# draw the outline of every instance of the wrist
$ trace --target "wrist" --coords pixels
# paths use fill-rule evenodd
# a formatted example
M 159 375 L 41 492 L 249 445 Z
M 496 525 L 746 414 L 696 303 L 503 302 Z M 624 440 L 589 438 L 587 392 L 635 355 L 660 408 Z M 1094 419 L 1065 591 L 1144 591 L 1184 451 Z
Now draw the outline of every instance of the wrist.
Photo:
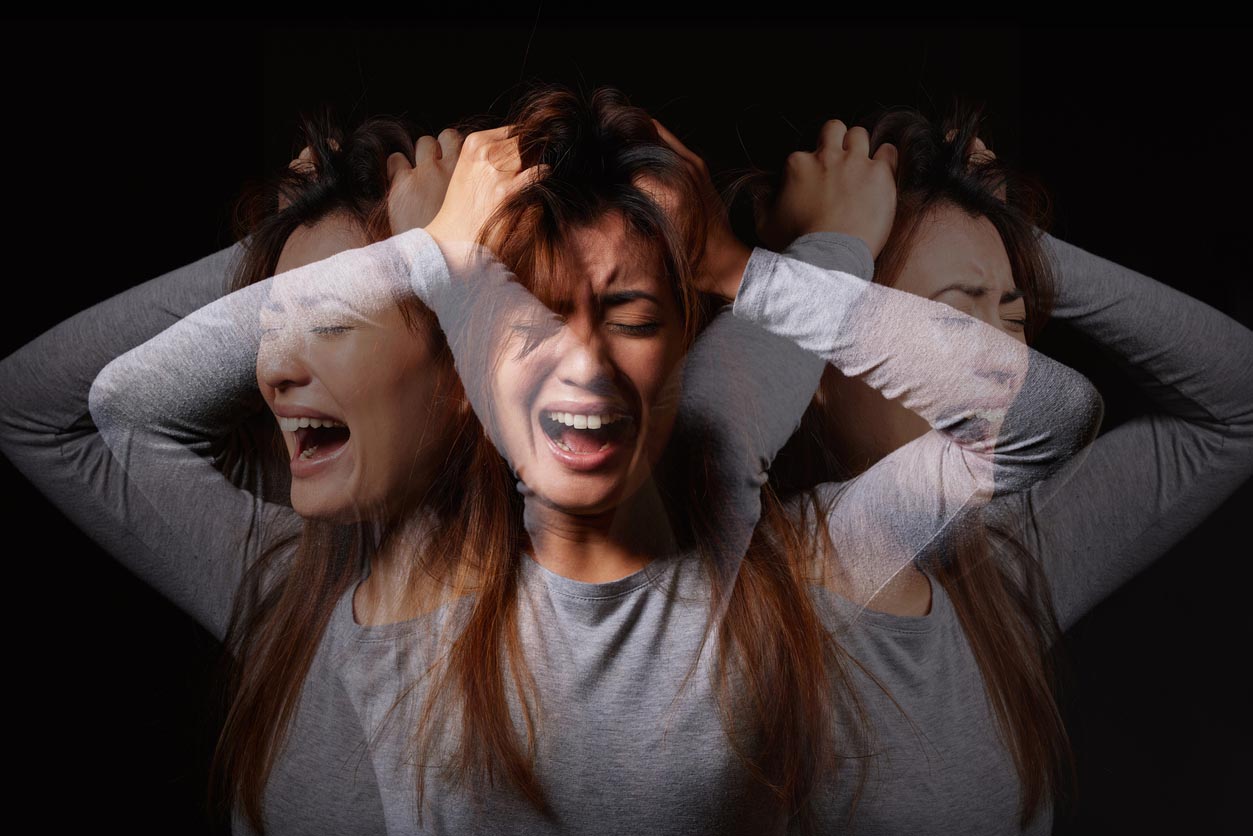
M 743 277 L 752 253 L 751 249 L 736 239 L 733 245 L 727 247 L 716 275 L 718 276 L 715 289 L 718 294 L 729 300 L 733 300 L 737 297 Z

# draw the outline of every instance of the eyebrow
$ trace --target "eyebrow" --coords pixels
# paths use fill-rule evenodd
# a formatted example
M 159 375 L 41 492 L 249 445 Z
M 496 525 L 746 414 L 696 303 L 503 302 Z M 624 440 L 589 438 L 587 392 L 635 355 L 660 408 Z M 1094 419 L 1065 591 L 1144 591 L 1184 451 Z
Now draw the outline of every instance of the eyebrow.
M 606 294 L 600 297 L 601 304 L 606 307 L 610 307 L 625 304 L 638 299 L 644 299 L 652 302 L 660 306 L 661 304 L 657 297 L 650 293 L 640 290 L 625 290 Z
M 325 293 L 316 293 L 296 296 L 295 301 L 300 308 L 306 308 L 330 302 L 336 303 L 345 308 L 351 309 L 351 305 L 345 300 L 333 294 Z M 286 308 L 283 303 L 271 297 L 263 304 L 263 309 L 270 312 L 281 314 L 286 313 Z
M 952 290 L 957 290 L 976 298 L 991 290 L 988 286 L 954 283 L 943 288 L 930 295 L 928 298 L 933 300 L 939 295 Z M 1002 293 L 1000 300 L 1001 305 L 1009 304 L 1024 297 L 1026 293 L 1017 287 Z

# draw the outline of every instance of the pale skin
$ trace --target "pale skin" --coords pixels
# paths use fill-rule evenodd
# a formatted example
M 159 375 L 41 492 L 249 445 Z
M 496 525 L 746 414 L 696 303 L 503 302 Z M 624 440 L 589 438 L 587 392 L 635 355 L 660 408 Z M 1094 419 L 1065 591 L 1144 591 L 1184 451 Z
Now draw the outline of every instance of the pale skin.
M 263 337 L 257 363 L 257 383 L 272 412 L 316 411 L 345 421 L 352 432 L 342 454 L 321 473 L 292 477 L 292 505 L 305 518 L 346 521 L 368 516 L 403 520 L 372 558 L 371 574 L 354 597 L 355 616 L 366 625 L 400 619 L 406 606 L 401 594 L 413 586 L 399 581 L 421 539 L 421 516 L 403 514 L 425 490 L 448 442 L 451 413 L 434 405 L 433 391 L 454 370 L 441 367 L 430 354 L 429 334 L 412 332 L 390 298 L 352 307 L 303 304 L 277 279 L 271 297 L 273 307 L 262 312 Z M 275 276 L 369 244 L 362 225 L 345 213 L 332 213 L 312 224 L 299 227 L 287 239 L 276 266 Z M 297 456 L 295 432 L 282 432 L 290 459 Z M 312 165 L 308 148 L 290 164 L 298 170 Z M 435 214 L 419 207 L 407 207 L 412 217 L 423 222 Z M 437 181 L 427 191 L 442 198 Z
M 612 216 L 582 233 L 583 259 L 588 283 L 573 301 L 559 342 L 532 353 L 548 352 L 496 379 L 495 390 L 508 416 L 502 429 L 509 459 L 537 500 L 527 502 L 527 523 L 537 562 L 552 571 L 584 582 L 606 582 L 638 571 L 655 556 L 650 543 L 641 543 L 623 522 L 649 501 L 652 465 L 667 441 L 674 420 L 665 390 L 683 344 L 665 283 L 626 249 L 620 223 Z M 895 206 L 895 149 L 886 145 L 871 159 L 867 132 L 834 120 L 825 128 L 819 150 L 794 162 L 799 169 L 842 188 L 813 189 L 787 203 L 789 215 L 783 226 L 797 234 L 824 229 L 861 236 L 876 254 L 886 240 Z M 497 200 L 543 173 L 536 169 L 522 170 L 517 148 L 506 127 L 467 136 L 438 215 L 425 229 L 443 249 L 451 266 L 459 257 L 458 242 L 472 241 Z M 580 402 L 595 399 L 603 406 L 631 406 L 637 428 L 625 452 L 595 469 L 570 469 L 540 438 L 543 405 L 562 398 Z M 733 238 L 722 213 L 715 213 L 710 232 L 711 254 L 700 275 L 701 289 L 733 299 L 751 251 Z M 659 133 L 688 163 L 712 192 L 705 164 L 659 125 Z M 620 305 L 593 304 L 626 288 L 636 296 Z M 622 325 L 648 325 L 647 332 L 623 333 Z M 658 188 L 659 202 L 667 209 L 675 208 Z

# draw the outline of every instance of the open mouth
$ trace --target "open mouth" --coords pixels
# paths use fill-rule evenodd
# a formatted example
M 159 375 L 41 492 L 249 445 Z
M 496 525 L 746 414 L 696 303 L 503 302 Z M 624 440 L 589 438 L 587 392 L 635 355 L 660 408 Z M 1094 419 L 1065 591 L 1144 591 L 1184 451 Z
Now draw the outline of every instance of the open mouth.
M 350 438 L 350 430 L 345 423 L 328 419 L 292 418 L 281 419 L 282 429 L 294 433 L 296 444 L 295 460 L 312 461 L 329 456 L 342 447 Z
M 627 440 L 633 434 L 635 422 L 631 417 L 619 414 L 597 415 L 585 415 L 554 411 L 541 413 L 540 420 L 541 426 L 546 435 L 561 449 L 574 454 L 591 454 L 604 451 L 614 445 Z

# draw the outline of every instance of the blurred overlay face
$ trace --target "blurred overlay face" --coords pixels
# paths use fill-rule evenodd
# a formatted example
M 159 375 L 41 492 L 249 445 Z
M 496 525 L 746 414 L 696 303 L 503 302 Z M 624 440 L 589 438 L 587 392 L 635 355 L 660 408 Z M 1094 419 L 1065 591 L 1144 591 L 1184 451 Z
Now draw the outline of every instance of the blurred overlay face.
M 543 503 L 569 514 L 592 515 L 612 511 L 646 481 L 671 435 L 677 411 L 681 362 L 684 352 L 683 322 L 670 285 L 653 258 L 628 237 L 623 217 L 616 212 L 572 233 L 570 295 L 551 304 L 563 328 L 548 329 L 539 340 L 527 338 L 528 326 L 516 325 L 507 332 L 495 365 L 492 385 L 504 451 L 520 480 Z
M 1025 345 L 1026 304 L 1022 294 L 1015 286 L 1010 259 L 997 229 L 986 217 L 974 217 L 947 203 L 932 210 L 923 220 L 893 287 L 955 308 L 998 329 Z M 872 463 L 931 430 L 927 420 L 859 380 L 846 377 L 829 365 L 824 373 L 820 396 L 842 416 L 856 416 L 856 420 L 840 420 L 836 432 L 853 465 Z
M 449 371 L 433 357 L 431 334 L 411 329 L 385 287 L 354 287 L 350 300 L 310 291 L 307 284 L 297 289 L 280 274 L 369 243 L 361 227 L 345 215 L 332 215 L 292 233 L 280 255 L 269 299 L 261 313 L 262 336 L 257 361 L 257 385 L 279 424 L 290 460 L 292 507 L 303 517 L 346 522 L 376 515 L 388 518 L 405 508 L 428 487 L 448 442 L 449 411 L 436 402 L 436 394 Z

